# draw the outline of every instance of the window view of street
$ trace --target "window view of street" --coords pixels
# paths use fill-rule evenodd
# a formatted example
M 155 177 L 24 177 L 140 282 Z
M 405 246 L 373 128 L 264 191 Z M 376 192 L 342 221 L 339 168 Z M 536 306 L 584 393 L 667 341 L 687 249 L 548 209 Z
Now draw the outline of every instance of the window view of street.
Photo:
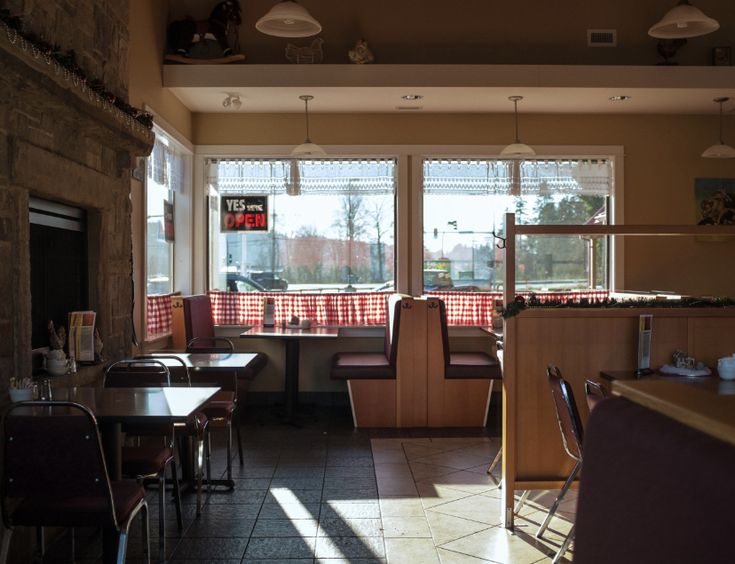
M 395 254 L 394 246 L 395 212 L 395 164 L 393 160 L 358 161 L 335 159 L 292 162 L 287 160 L 223 161 L 216 166 L 217 177 L 210 180 L 210 288 L 233 291 L 348 292 L 393 289 Z M 220 220 L 219 196 L 234 194 L 267 196 L 268 231 L 223 232 Z

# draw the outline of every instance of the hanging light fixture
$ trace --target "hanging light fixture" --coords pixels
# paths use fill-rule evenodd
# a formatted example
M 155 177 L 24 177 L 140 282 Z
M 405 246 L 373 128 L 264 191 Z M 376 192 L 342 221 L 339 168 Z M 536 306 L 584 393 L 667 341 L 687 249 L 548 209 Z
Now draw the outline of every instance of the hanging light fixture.
M 309 14 L 307 10 L 293 0 L 285 0 L 272 7 L 271 10 L 256 22 L 255 26 L 257 30 L 267 35 L 278 37 L 307 37 L 317 35 L 322 29 L 321 24 Z
M 651 27 L 648 32 L 649 36 L 662 39 L 690 38 L 704 35 L 716 31 L 720 26 L 718 21 L 705 15 L 702 11 L 690 4 L 688 0 L 681 0 L 677 5 L 666 13 L 662 19 Z
M 293 149 L 290 156 L 299 158 L 308 157 L 321 157 L 326 156 L 326 152 L 319 146 L 310 140 L 309 127 L 309 118 L 308 103 L 315 98 L 310 95 L 300 95 L 299 99 L 303 100 L 305 105 L 305 113 L 306 135 L 305 141 Z
M 536 156 L 536 154 L 533 148 L 525 144 L 520 142 L 518 123 L 518 101 L 523 100 L 523 96 L 510 96 L 508 99 L 514 103 L 515 125 L 515 142 L 507 146 L 501 151 L 500 155 L 507 158 L 515 159 L 519 159 Z
M 727 97 L 719 97 L 712 100 L 719 104 L 719 143 L 713 145 L 708 148 L 702 153 L 702 157 L 707 158 L 735 158 L 735 148 L 732 147 L 724 143 L 723 138 L 723 104 L 730 99 Z

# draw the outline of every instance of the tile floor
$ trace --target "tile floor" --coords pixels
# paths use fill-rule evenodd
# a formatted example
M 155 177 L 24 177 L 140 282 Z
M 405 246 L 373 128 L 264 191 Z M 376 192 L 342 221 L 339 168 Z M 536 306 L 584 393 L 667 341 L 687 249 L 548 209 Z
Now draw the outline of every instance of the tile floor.
M 517 520 L 515 535 L 500 527 L 500 492 L 495 478 L 485 472 L 500 445 L 499 440 L 476 431 L 438 430 L 353 430 L 349 413 L 331 411 L 306 421 L 303 429 L 283 426 L 265 416 L 251 416 L 243 425 L 245 465 L 233 464 L 237 487 L 232 492 L 216 491 L 208 500 L 199 519 L 194 518 L 194 494 L 184 496 L 185 531 L 176 530 L 173 506 L 167 508 L 167 552 L 173 562 L 314 564 L 319 563 L 458 564 L 486 562 L 522 564 L 550 561 L 573 521 L 576 493 L 571 491 L 542 542 L 533 536 L 556 492 L 533 492 Z M 77 541 L 77 563 L 99 562 L 101 542 L 97 531 L 79 531 Z M 50 547 L 44 562 L 71 562 L 68 537 L 62 537 Z M 157 491 L 150 490 L 152 554 L 157 556 Z M 133 525 L 127 562 L 141 562 L 141 544 L 139 527 Z M 224 473 L 224 449 L 221 444 L 215 448 L 213 471 Z

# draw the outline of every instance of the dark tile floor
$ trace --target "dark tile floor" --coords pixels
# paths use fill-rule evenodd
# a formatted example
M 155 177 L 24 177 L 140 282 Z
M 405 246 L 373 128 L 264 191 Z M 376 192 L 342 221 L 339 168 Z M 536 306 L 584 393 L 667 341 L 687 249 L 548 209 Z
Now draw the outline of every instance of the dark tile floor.
M 207 501 L 201 517 L 195 518 L 195 494 L 183 495 L 185 530 L 178 532 L 172 503 L 167 506 L 167 553 L 172 562 L 247 563 L 287 561 L 291 564 L 322 562 L 337 564 L 343 562 L 363 563 L 386 562 L 383 538 L 370 531 L 381 527 L 377 486 L 370 440 L 377 437 L 395 437 L 484 436 L 484 432 L 461 430 L 354 430 L 348 408 L 322 409 L 303 419 L 301 428 L 281 424 L 265 409 L 250 408 L 243 418 L 242 428 L 244 464 L 240 467 L 235 454 L 233 469 L 236 486 L 233 491 L 216 490 Z M 99 531 L 83 530 L 77 532 L 76 561 L 85 564 L 101 562 L 101 539 Z M 66 534 L 49 546 L 44 562 L 71 562 L 70 540 Z M 153 487 L 148 494 L 150 511 L 151 554 L 158 557 L 158 523 L 157 492 Z M 214 430 L 213 475 L 223 475 L 225 471 L 224 433 Z M 128 548 L 128 562 L 142 562 L 142 544 L 139 524 L 134 523 Z

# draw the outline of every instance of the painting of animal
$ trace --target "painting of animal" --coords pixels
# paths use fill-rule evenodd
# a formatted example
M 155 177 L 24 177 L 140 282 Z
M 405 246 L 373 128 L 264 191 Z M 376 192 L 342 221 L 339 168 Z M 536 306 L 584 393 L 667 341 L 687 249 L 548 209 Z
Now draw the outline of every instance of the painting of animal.
M 239 0 L 224 0 L 215 6 L 207 20 L 196 21 L 190 18 L 173 22 L 169 25 L 167 37 L 170 51 L 185 56 L 192 56 L 192 47 L 209 40 L 215 42 L 221 52 L 213 56 L 229 56 L 232 52 L 232 48 L 228 42 L 228 28 L 234 25 L 235 31 L 242 22 L 240 5 Z

